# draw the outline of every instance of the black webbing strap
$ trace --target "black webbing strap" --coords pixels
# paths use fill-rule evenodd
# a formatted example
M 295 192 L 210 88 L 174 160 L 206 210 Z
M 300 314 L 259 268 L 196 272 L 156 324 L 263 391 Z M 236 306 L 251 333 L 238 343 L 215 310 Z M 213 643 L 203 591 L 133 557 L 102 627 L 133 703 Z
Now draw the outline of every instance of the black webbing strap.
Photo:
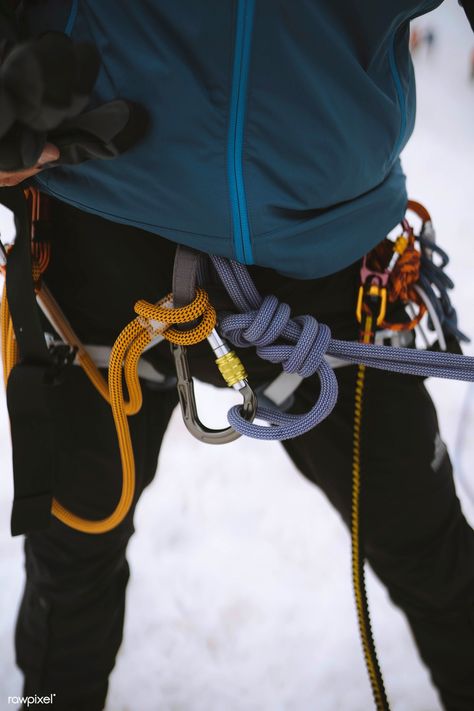
M 203 253 L 182 245 L 178 245 L 175 256 L 173 274 L 172 291 L 173 289 L 173 305 L 176 307 L 186 306 L 194 300 L 196 296 L 196 288 L 205 257 Z M 190 324 L 185 324 L 184 330 L 188 329 Z
M 235 307 L 220 279 L 213 267 L 209 255 L 184 245 L 177 245 L 174 263 L 172 288 L 174 305 L 178 307 L 184 306 L 192 302 L 196 295 L 196 288 L 200 286 L 204 287 L 208 294 L 211 303 L 217 311 L 233 311 Z M 174 328 L 185 330 L 189 329 L 189 323 L 181 326 L 175 325 Z
M 15 218 L 16 238 L 13 246 L 8 256 L 8 264 L 6 284 L 8 298 L 15 334 L 19 348 L 21 362 L 51 365 L 51 359 L 46 344 L 35 295 L 32 274 L 31 247 L 30 242 L 30 220 L 28 206 L 22 190 L 18 188 L 2 188 L 0 192 L 0 201 L 13 212 Z
M 11 532 L 14 536 L 45 528 L 49 525 L 51 516 L 53 472 L 55 459 L 54 448 L 53 425 L 48 394 L 50 387 L 44 383 L 45 367 L 19 363 L 11 372 L 7 387 L 7 402 L 10 420 L 13 458 L 14 486 L 14 497 L 11 519 Z
M 14 498 L 11 521 L 12 536 L 47 527 L 50 522 L 54 468 L 54 443 L 51 407 L 51 375 L 53 362 L 46 345 L 35 295 L 32 276 L 29 209 L 21 188 L 2 188 L 0 192 L 0 202 L 12 211 L 15 217 L 16 235 L 15 243 L 8 255 L 6 286 L 9 305 L 21 360 L 11 371 L 7 385 L 7 402 L 11 427 L 14 479 Z
M 463 0 L 460 3 L 463 7 L 473 30 L 474 32 L 474 0 Z

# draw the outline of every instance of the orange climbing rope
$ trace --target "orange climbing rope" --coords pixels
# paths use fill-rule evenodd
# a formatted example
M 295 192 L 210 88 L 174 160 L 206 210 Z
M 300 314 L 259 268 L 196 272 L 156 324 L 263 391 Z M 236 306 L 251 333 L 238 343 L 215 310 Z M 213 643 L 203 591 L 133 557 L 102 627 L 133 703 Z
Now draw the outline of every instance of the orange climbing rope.
M 214 329 L 217 315 L 204 290 L 198 289 L 194 301 L 185 307 L 173 308 L 171 294 L 154 304 L 141 300 L 135 304 L 136 317 L 120 333 L 112 349 L 109 365 L 108 384 L 89 355 L 46 286 L 42 282 L 41 277 L 49 262 L 49 249 L 44 242 L 32 243 L 33 277 L 39 303 L 62 339 L 76 351 L 76 358 L 99 393 L 111 406 L 118 439 L 122 469 L 122 491 L 118 502 L 111 515 L 99 520 L 91 520 L 78 516 L 63 506 L 57 499 L 53 499 L 52 514 L 69 527 L 82 532 L 92 534 L 106 533 L 119 525 L 127 514 L 133 501 L 135 486 L 135 468 L 132 442 L 127 418 L 141 410 L 142 394 L 138 374 L 138 362 L 145 348 L 159 335 L 177 345 L 193 345 L 205 339 Z M 19 359 L 19 355 L 4 285 L 0 314 L 4 379 L 6 385 L 11 371 Z M 30 189 L 28 195 L 32 209 L 32 225 L 39 217 L 39 193 Z M 171 328 L 172 325 L 194 322 L 199 319 L 198 324 L 189 330 L 181 331 Z M 126 385 L 128 400 L 124 396 L 123 379 Z

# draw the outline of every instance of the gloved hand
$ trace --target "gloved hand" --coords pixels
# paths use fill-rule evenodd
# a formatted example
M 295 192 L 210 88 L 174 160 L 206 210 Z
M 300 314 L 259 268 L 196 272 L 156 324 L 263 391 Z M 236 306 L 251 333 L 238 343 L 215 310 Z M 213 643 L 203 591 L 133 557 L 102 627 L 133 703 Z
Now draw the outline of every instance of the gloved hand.
M 0 170 L 0 187 L 10 187 L 15 186 L 27 179 L 34 176 L 50 163 L 58 160 L 60 156 L 59 148 L 47 142 L 38 160 L 36 165 L 30 168 L 24 169 L 18 171 L 8 172 Z
M 99 70 L 100 62 L 98 53 L 93 46 L 86 44 L 76 44 L 66 35 L 56 32 L 49 32 L 36 39 L 18 44 L 3 50 L 4 59 L 0 67 L 0 171 L 19 171 L 36 166 L 47 142 L 47 132 L 60 126 L 64 121 L 80 114 L 88 103 Z
M 35 40 L 8 47 L 2 52 L 4 60 L 0 67 L 0 186 L 15 185 L 38 172 L 45 165 L 76 164 L 92 159 L 111 159 L 126 151 L 143 137 L 147 130 L 148 116 L 143 107 L 122 99 L 114 100 L 83 113 L 84 108 L 88 104 L 100 65 L 98 52 L 89 44 L 74 44 L 70 38 L 61 33 L 50 32 Z

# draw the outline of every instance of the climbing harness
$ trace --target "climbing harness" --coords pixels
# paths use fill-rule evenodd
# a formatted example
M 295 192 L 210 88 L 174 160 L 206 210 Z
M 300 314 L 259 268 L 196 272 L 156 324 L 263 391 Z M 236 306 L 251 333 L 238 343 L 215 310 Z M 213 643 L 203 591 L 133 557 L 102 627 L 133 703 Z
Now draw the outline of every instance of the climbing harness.
M 29 221 L 24 199 L 17 189 L 8 189 L 2 201 L 15 212 L 17 231 L 16 243 L 5 253 L 7 278 L 1 305 L 2 358 L 7 392 L 14 391 L 9 403 L 20 397 L 20 412 L 10 409 L 15 469 L 23 474 L 15 478 L 15 500 L 12 515 L 12 532 L 16 534 L 46 526 L 51 514 L 73 529 L 92 534 L 106 533 L 121 523 L 133 502 L 135 482 L 134 456 L 127 417 L 139 411 L 142 401 L 139 373 L 141 354 L 164 339 L 169 340 L 177 373 L 176 385 L 186 428 L 202 443 L 228 443 L 242 434 L 259 439 L 280 440 L 296 437 L 308 431 L 329 415 L 337 401 L 337 383 L 333 368 L 357 363 L 353 432 L 352 545 L 352 574 L 360 635 L 377 710 L 388 711 L 389 707 L 372 636 L 364 577 L 364 552 L 359 520 L 362 484 L 361 437 L 366 366 L 403 373 L 474 381 L 474 359 L 447 351 L 448 339 L 467 340 L 457 325 L 457 318 L 447 293 L 453 285 L 443 271 L 448 257 L 435 243 L 430 216 L 418 202 L 407 206 L 421 218 L 422 228 L 416 237 L 406 218 L 402 223 L 402 234 L 394 240 L 386 240 L 363 259 L 355 316 L 361 325 L 359 343 L 333 339 L 328 327 L 309 315 L 291 317 L 290 307 L 270 295 L 260 296 L 245 266 L 218 256 L 209 259 L 238 312 L 216 314 L 203 287 L 204 276 L 196 266 L 203 255 L 179 247 L 188 260 L 185 277 L 177 280 L 181 286 L 155 304 L 140 300 L 135 305 L 135 318 L 121 331 L 110 353 L 107 383 L 98 367 L 104 364 L 103 351 L 92 358 L 93 349 L 84 347 L 41 278 L 49 261 L 49 247 L 44 235 L 40 195 L 33 189 L 27 192 L 32 217 Z M 66 509 L 51 493 L 51 452 L 46 444 L 36 457 L 45 469 L 30 475 L 31 461 L 18 454 L 25 436 L 24 423 L 36 413 L 31 404 L 37 397 L 46 415 L 38 425 L 39 436 L 48 442 L 51 425 L 48 415 L 48 391 L 73 362 L 80 364 L 98 392 L 111 406 L 118 438 L 122 469 L 122 491 L 113 513 L 100 520 L 87 520 Z M 229 428 L 211 430 L 200 421 L 186 348 L 207 339 L 215 356 L 215 362 L 225 382 L 241 394 L 243 402 L 228 412 Z M 245 368 L 225 340 L 238 347 L 255 346 L 259 357 L 282 366 L 283 373 L 261 391 L 260 404 L 248 383 Z M 313 407 L 304 415 L 293 415 L 283 408 L 303 379 L 317 374 L 321 389 Z M 420 322 L 427 315 L 429 328 L 437 332 L 439 350 L 415 350 L 412 333 L 419 332 L 426 346 L 430 345 Z M 390 304 L 402 302 L 411 312 L 407 320 L 391 321 Z M 46 336 L 37 313 L 36 301 L 55 332 Z M 254 419 L 263 420 L 267 425 L 255 424 Z
M 237 358 L 224 344 L 215 330 L 216 314 L 203 289 L 191 278 L 186 280 L 195 296 L 188 305 L 176 307 L 170 295 L 155 305 L 139 300 L 135 307 L 137 316 L 119 335 L 111 353 L 108 385 L 87 351 L 76 336 L 45 285 L 41 284 L 41 274 L 47 263 L 47 246 L 42 244 L 39 195 L 29 191 L 33 217 L 31 233 L 26 236 L 28 221 L 17 219 L 18 237 L 8 256 L 7 288 L 2 304 L 2 353 L 8 388 L 19 387 L 19 367 L 22 371 L 22 382 L 34 381 L 39 398 L 47 398 L 46 382 L 58 376 L 59 371 L 74 359 L 80 363 L 98 391 L 111 405 L 118 434 L 123 472 L 123 493 L 113 514 L 99 522 L 85 522 L 71 515 L 50 497 L 49 510 L 73 527 L 96 533 L 111 529 L 123 519 L 133 500 L 134 467 L 127 418 L 141 407 L 141 392 L 137 372 L 140 354 L 164 338 L 173 343 L 181 407 L 187 428 L 202 441 L 217 443 L 230 441 L 240 434 L 262 439 L 286 439 L 296 437 L 313 428 L 331 412 L 337 400 L 337 380 L 327 358 L 410 374 L 474 380 L 474 359 L 454 353 L 439 353 L 402 347 L 389 347 L 371 342 L 357 343 L 333 339 L 328 327 L 309 315 L 291 317 L 290 307 L 271 296 L 260 297 L 244 265 L 213 255 L 211 261 L 239 313 L 220 313 L 219 326 L 222 336 L 237 347 L 255 346 L 259 356 L 273 363 L 281 363 L 284 373 L 292 375 L 294 387 L 303 379 L 317 373 L 320 383 L 320 392 L 314 406 L 304 415 L 294 415 L 278 408 L 259 405 L 247 382 L 244 370 Z M 227 384 L 242 393 L 243 405 L 232 407 L 228 414 L 229 428 L 212 432 L 199 420 L 185 348 L 209 337 L 217 356 L 216 362 Z M 392 283 L 396 299 L 403 293 L 409 299 L 416 298 L 417 274 L 410 256 L 414 240 L 408 224 L 404 221 L 402 235 L 396 242 L 385 271 L 377 271 L 377 265 L 366 259 L 363 264 L 364 284 L 359 294 L 357 311 L 360 316 L 369 299 L 380 296 L 381 307 L 376 319 L 385 334 L 392 327 L 403 333 L 404 325 L 389 323 L 384 317 L 393 292 L 387 293 L 388 274 L 395 274 L 396 263 L 404 266 Z M 424 284 L 418 303 L 421 313 L 424 301 L 430 303 L 432 322 L 463 337 L 457 328 L 455 315 L 446 293 L 451 284 L 442 272 L 446 260 L 431 238 L 429 214 L 422 213 L 423 227 L 419 239 L 422 249 L 419 282 Z M 36 297 L 63 342 L 47 349 L 42 324 L 30 329 L 32 303 L 18 306 L 18 283 L 22 284 L 21 293 L 28 291 L 21 273 L 12 281 L 10 276 L 21 252 L 33 277 Z M 19 533 L 26 526 L 42 526 L 47 520 L 48 497 L 40 493 L 48 490 L 51 474 L 44 474 L 42 488 L 38 490 L 38 477 L 30 497 L 31 482 L 20 497 L 23 514 L 12 528 Z M 17 215 L 21 211 L 23 198 L 11 189 L 7 194 Z M 37 499 L 39 518 L 31 524 L 32 502 L 27 499 Z M 129 399 L 125 401 L 122 382 L 122 364 Z M 432 254 L 441 254 L 442 264 L 435 267 Z M 252 423 L 254 417 L 269 423 L 264 425 Z M 433 294 L 432 282 L 440 293 L 439 299 Z M 26 335 L 36 329 L 35 342 Z M 188 323 L 196 324 L 184 331 L 179 329 Z M 419 322 L 419 314 L 410 321 L 412 326 Z M 33 265 L 31 261 L 30 235 L 33 243 Z M 409 203 L 412 209 L 423 210 L 415 203 Z M 202 257 L 188 250 L 196 261 Z M 10 319 L 11 294 L 14 302 Z M 22 401 L 26 400 L 23 383 Z M 13 426 L 14 452 L 16 439 Z

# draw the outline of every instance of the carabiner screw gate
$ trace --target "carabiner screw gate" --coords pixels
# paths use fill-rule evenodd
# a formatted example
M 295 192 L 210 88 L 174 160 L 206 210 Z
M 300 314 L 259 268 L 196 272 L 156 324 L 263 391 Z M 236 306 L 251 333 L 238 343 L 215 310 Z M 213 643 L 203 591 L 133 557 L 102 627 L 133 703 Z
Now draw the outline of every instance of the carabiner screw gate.
M 171 350 L 175 363 L 177 379 L 177 387 L 183 420 L 189 432 L 200 441 L 210 444 L 224 444 L 235 440 L 241 436 L 232 426 L 217 430 L 209 428 L 201 422 L 198 413 L 192 376 L 190 371 L 187 353 L 187 347 L 170 343 Z M 240 392 L 243 398 L 241 410 L 244 418 L 251 422 L 255 417 L 257 406 L 257 399 L 255 394 L 248 383 L 245 368 L 235 352 L 231 350 L 219 335 L 214 328 L 207 339 L 217 357 L 215 362 L 228 386 Z

